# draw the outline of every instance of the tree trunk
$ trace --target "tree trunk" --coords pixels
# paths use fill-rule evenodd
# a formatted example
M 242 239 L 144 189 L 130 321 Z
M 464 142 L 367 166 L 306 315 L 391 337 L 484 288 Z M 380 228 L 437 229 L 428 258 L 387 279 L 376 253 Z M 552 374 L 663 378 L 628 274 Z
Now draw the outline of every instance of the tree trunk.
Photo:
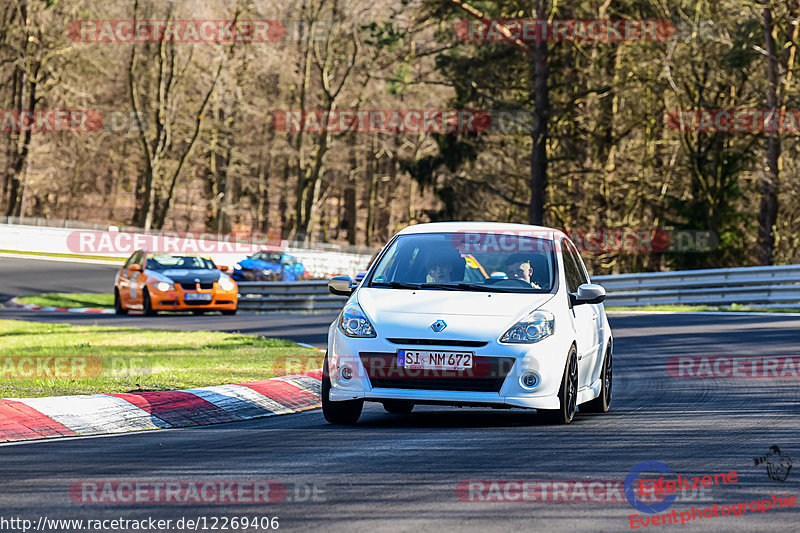
M 278 212 L 280 216 L 280 230 L 283 238 L 288 238 L 293 230 L 292 212 L 289 208 L 289 198 L 290 180 L 291 168 L 288 156 L 284 164 L 283 179 L 281 185 L 278 206 Z
M 779 174 L 780 142 L 777 132 L 771 129 L 767 134 L 766 170 L 761 180 L 761 195 L 759 215 L 758 240 L 758 262 L 762 265 L 769 265 L 773 264 L 775 237 L 773 229 L 776 225 L 778 208 L 777 197 Z M 765 37 L 765 47 L 767 54 L 767 99 L 769 112 L 777 113 L 779 108 L 777 92 L 778 78 L 778 63 L 771 10 L 767 7 L 763 12 L 763 26 Z
M 14 66 L 13 84 L 14 96 L 14 109 L 35 112 L 37 100 L 37 87 L 39 71 L 41 65 L 38 59 L 30 57 L 32 53 L 33 42 L 29 37 L 28 31 L 24 31 L 18 44 L 21 51 L 20 63 Z M 12 133 L 13 144 L 12 149 L 11 173 L 8 182 L 7 205 L 6 216 L 21 216 L 23 175 L 30 149 L 32 132 L 30 128 L 21 133 Z M 26 2 L 19 2 L 19 21 L 27 27 L 28 21 L 28 7 Z
M 375 214 L 375 209 L 378 180 L 378 165 L 377 159 L 378 153 L 377 136 L 373 136 L 372 148 L 369 155 L 369 159 L 365 167 L 368 173 L 368 177 L 370 185 L 368 193 L 367 218 L 365 230 L 366 245 L 371 247 L 374 234 Z
M 268 176 L 271 170 L 271 155 L 268 153 L 266 160 L 262 156 L 258 166 L 258 203 L 256 227 L 261 231 L 267 232 L 269 226 L 270 205 L 269 202 L 269 185 Z
M 261 231 L 267 232 L 270 224 L 270 199 L 269 188 L 273 165 L 273 155 L 271 149 L 273 142 L 275 133 L 273 128 L 267 128 L 265 143 L 266 154 L 265 155 L 263 147 L 259 155 L 258 172 L 258 206 L 256 227 Z
M 350 166 L 347 178 L 346 187 L 344 191 L 344 207 L 340 223 L 343 224 L 346 230 L 348 243 L 354 247 L 358 241 L 357 231 L 358 209 L 358 172 L 360 148 L 356 143 L 356 136 L 350 135 L 348 143 L 349 147 Z
M 329 146 L 330 134 L 326 131 L 319 136 L 317 151 L 315 156 L 314 165 L 310 170 L 310 173 L 304 181 L 305 185 L 305 198 L 303 202 L 302 222 L 298 224 L 299 232 L 304 235 L 304 242 L 311 242 L 314 237 L 314 232 L 317 222 L 317 214 L 321 188 L 321 183 L 324 171 L 324 163 Z M 329 113 L 332 106 L 328 106 Z
M 544 211 L 547 182 L 547 148 L 549 104 L 548 79 L 548 50 L 546 40 L 541 39 L 535 43 L 533 54 L 534 107 L 534 126 L 532 137 L 529 218 L 530 224 L 543 225 L 545 220 Z M 537 19 L 542 20 L 547 18 L 545 6 L 546 0 L 537 0 Z

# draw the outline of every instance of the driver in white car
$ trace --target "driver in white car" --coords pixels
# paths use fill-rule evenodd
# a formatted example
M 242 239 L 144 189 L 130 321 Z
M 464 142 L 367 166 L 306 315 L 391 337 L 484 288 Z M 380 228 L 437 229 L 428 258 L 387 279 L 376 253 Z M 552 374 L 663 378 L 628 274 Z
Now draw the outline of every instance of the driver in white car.
M 429 255 L 425 264 L 426 279 L 426 283 L 446 283 L 462 281 L 465 265 L 465 261 L 457 251 L 450 249 L 448 250 L 438 250 L 434 251 Z

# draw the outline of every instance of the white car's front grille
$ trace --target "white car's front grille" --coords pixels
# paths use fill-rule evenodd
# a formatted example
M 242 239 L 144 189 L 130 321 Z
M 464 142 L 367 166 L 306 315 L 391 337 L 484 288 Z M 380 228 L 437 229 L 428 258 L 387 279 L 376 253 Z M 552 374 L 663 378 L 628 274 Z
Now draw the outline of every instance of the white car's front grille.
M 487 345 L 488 341 L 459 340 L 445 339 L 422 339 L 400 338 L 387 338 L 387 341 L 394 344 L 409 345 L 447 346 L 460 347 L 482 347 Z
M 500 357 L 474 356 L 474 368 L 463 370 L 424 370 L 408 369 L 397 366 L 397 353 L 373 352 L 360 352 L 360 358 L 373 388 L 461 391 L 486 392 L 499 392 L 515 361 L 514 357 Z

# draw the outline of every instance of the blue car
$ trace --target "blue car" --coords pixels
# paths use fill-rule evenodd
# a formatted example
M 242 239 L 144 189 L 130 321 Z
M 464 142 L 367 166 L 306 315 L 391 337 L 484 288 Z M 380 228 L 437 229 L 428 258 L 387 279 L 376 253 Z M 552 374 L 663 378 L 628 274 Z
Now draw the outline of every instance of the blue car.
M 235 265 L 233 274 L 231 276 L 234 280 L 241 281 L 296 281 L 302 277 L 305 272 L 304 266 L 292 255 L 279 252 L 258 252 Z

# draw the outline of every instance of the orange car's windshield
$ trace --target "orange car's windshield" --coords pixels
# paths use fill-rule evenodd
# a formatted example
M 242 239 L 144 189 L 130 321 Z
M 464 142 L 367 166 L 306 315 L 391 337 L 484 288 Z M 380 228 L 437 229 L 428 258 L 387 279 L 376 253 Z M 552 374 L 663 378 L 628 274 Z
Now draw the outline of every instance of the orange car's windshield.
M 146 268 L 151 270 L 162 271 L 173 269 L 202 269 L 213 270 L 217 268 L 211 259 L 193 256 L 165 256 L 154 256 L 147 259 Z

